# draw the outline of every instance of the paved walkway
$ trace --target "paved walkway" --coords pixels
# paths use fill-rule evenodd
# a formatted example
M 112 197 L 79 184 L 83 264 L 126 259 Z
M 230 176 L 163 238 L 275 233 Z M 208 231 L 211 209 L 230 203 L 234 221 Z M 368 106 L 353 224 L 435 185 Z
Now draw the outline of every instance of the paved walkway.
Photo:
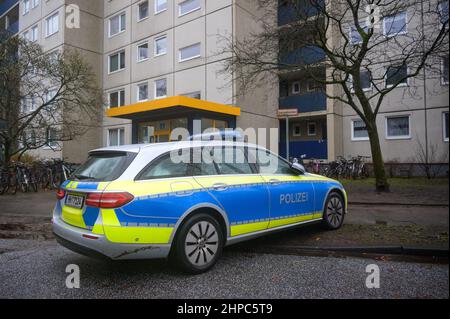
M 429 206 L 386 205 L 388 198 L 392 199 L 395 203 L 399 204 L 404 200 L 408 203 L 407 199 L 410 192 L 404 191 L 397 193 L 377 195 L 374 191 L 364 187 L 357 189 L 354 187 L 348 187 L 349 191 L 349 213 L 347 217 L 346 223 L 367 225 L 374 224 L 401 225 L 417 225 L 441 227 L 448 230 L 449 224 L 449 211 L 448 206 L 435 207 Z M 50 219 L 55 201 L 55 191 L 44 192 L 23 194 L 20 193 L 14 196 L 0 196 L 0 224 L 9 217 L 33 219 L 45 218 Z M 442 198 L 439 202 L 443 205 L 442 196 L 436 194 L 433 196 Z M 369 204 L 352 204 L 352 202 L 366 202 Z M 425 193 L 421 198 L 431 195 Z

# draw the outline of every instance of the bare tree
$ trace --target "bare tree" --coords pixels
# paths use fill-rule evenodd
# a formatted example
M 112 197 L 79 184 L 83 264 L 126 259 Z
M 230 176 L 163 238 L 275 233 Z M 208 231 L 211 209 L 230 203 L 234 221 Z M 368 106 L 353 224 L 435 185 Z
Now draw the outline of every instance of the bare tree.
M 448 169 L 448 164 L 446 165 L 444 164 L 449 162 L 448 161 L 449 152 L 448 148 L 442 152 L 439 152 L 439 148 L 437 144 L 431 144 L 428 151 L 426 149 L 422 142 L 418 138 L 417 140 L 415 151 L 415 158 L 419 166 L 419 167 L 428 179 L 432 179 L 437 177 L 441 175 L 442 171 L 446 168 Z
M 232 73 L 243 92 L 260 83 L 262 74 L 281 74 L 292 71 L 302 71 L 320 85 L 327 86 L 326 93 L 327 97 L 353 109 L 365 123 L 370 141 L 377 191 L 390 191 L 383 160 L 376 120 L 386 98 L 392 91 L 408 82 L 410 78 L 422 75 L 425 67 L 434 77 L 439 71 L 436 66 L 440 66 L 442 57 L 448 54 L 448 0 L 446 7 L 437 0 L 281 0 L 256 0 L 263 14 L 261 21 L 261 31 L 253 33 L 244 39 L 231 41 L 225 51 L 233 56 L 225 64 L 223 72 Z M 276 21 L 277 15 L 287 23 L 279 25 Z M 325 57 L 321 61 L 314 58 L 321 54 Z M 388 17 L 383 23 L 383 17 Z M 369 85 L 372 89 L 366 90 Z
M 7 34 L 0 34 L 0 121 L 3 125 L 0 129 L 0 145 L 3 145 L 2 156 L 5 163 L 9 163 L 12 156 L 21 155 L 30 150 L 38 149 L 44 146 L 57 147 L 59 142 L 68 141 L 86 133 L 89 128 L 98 122 L 103 103 L 102 92 L 96 82 L 92 69 L 77 50 L 66 50 L 54 53 L 44 53 L 41 47 L 17 36 L 13 37 Z

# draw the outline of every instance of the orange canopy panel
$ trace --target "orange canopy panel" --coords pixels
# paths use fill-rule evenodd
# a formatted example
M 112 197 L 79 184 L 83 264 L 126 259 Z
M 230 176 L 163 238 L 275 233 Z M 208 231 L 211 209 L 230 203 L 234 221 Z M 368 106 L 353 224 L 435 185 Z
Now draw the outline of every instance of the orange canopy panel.
M 241 112 L 241 108 L 234 106 L 221 104 L 213 102 L 182 96 L 175 96 L 171 97 L 160 99 L 119 107 L 108 109 L 106 113 L 108 117 L 124 118 L 126 119 L 131 118 L 139 113 L 164 110 L 165 109 L 177 108 L 181 107 L 205 111 L 229 115 L 236 116 L 240 116 Z

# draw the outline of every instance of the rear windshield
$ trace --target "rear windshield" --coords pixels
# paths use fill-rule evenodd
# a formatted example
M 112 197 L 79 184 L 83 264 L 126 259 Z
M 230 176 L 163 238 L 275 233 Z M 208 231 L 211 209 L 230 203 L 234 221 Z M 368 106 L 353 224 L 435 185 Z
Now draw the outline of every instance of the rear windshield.
M 84 181 L 106 182 L 115 180 L 121 175 L 130 164 L 136 155 L 135 153 L 121 152 L 97 152 L 95 153 L 91 153 L 87 161 L 76 170 L 73 175 L 72 178 L 77 180 Z

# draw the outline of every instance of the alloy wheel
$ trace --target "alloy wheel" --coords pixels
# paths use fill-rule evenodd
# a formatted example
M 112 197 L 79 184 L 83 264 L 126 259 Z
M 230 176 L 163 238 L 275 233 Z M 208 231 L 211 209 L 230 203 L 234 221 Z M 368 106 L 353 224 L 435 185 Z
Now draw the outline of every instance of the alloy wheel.
M 339 227 L 343 219 L 344 211 L 343 205 L 341 200 L 336 196 L 335 196 L 330 199 L 328 203 L 326 212 L 328 221 L 332 226 L 336 228 Z
M 217 230 L 215 226 L 211 223 L 207 221 L 201 221 L 194 224 L 190 229 L 186 237 L 185 242 L 185 253 L 190 263 L 196 266 L 202 266 L 206 265 L 212 261 L 217 253 L 219 246 L 219 239 Z

